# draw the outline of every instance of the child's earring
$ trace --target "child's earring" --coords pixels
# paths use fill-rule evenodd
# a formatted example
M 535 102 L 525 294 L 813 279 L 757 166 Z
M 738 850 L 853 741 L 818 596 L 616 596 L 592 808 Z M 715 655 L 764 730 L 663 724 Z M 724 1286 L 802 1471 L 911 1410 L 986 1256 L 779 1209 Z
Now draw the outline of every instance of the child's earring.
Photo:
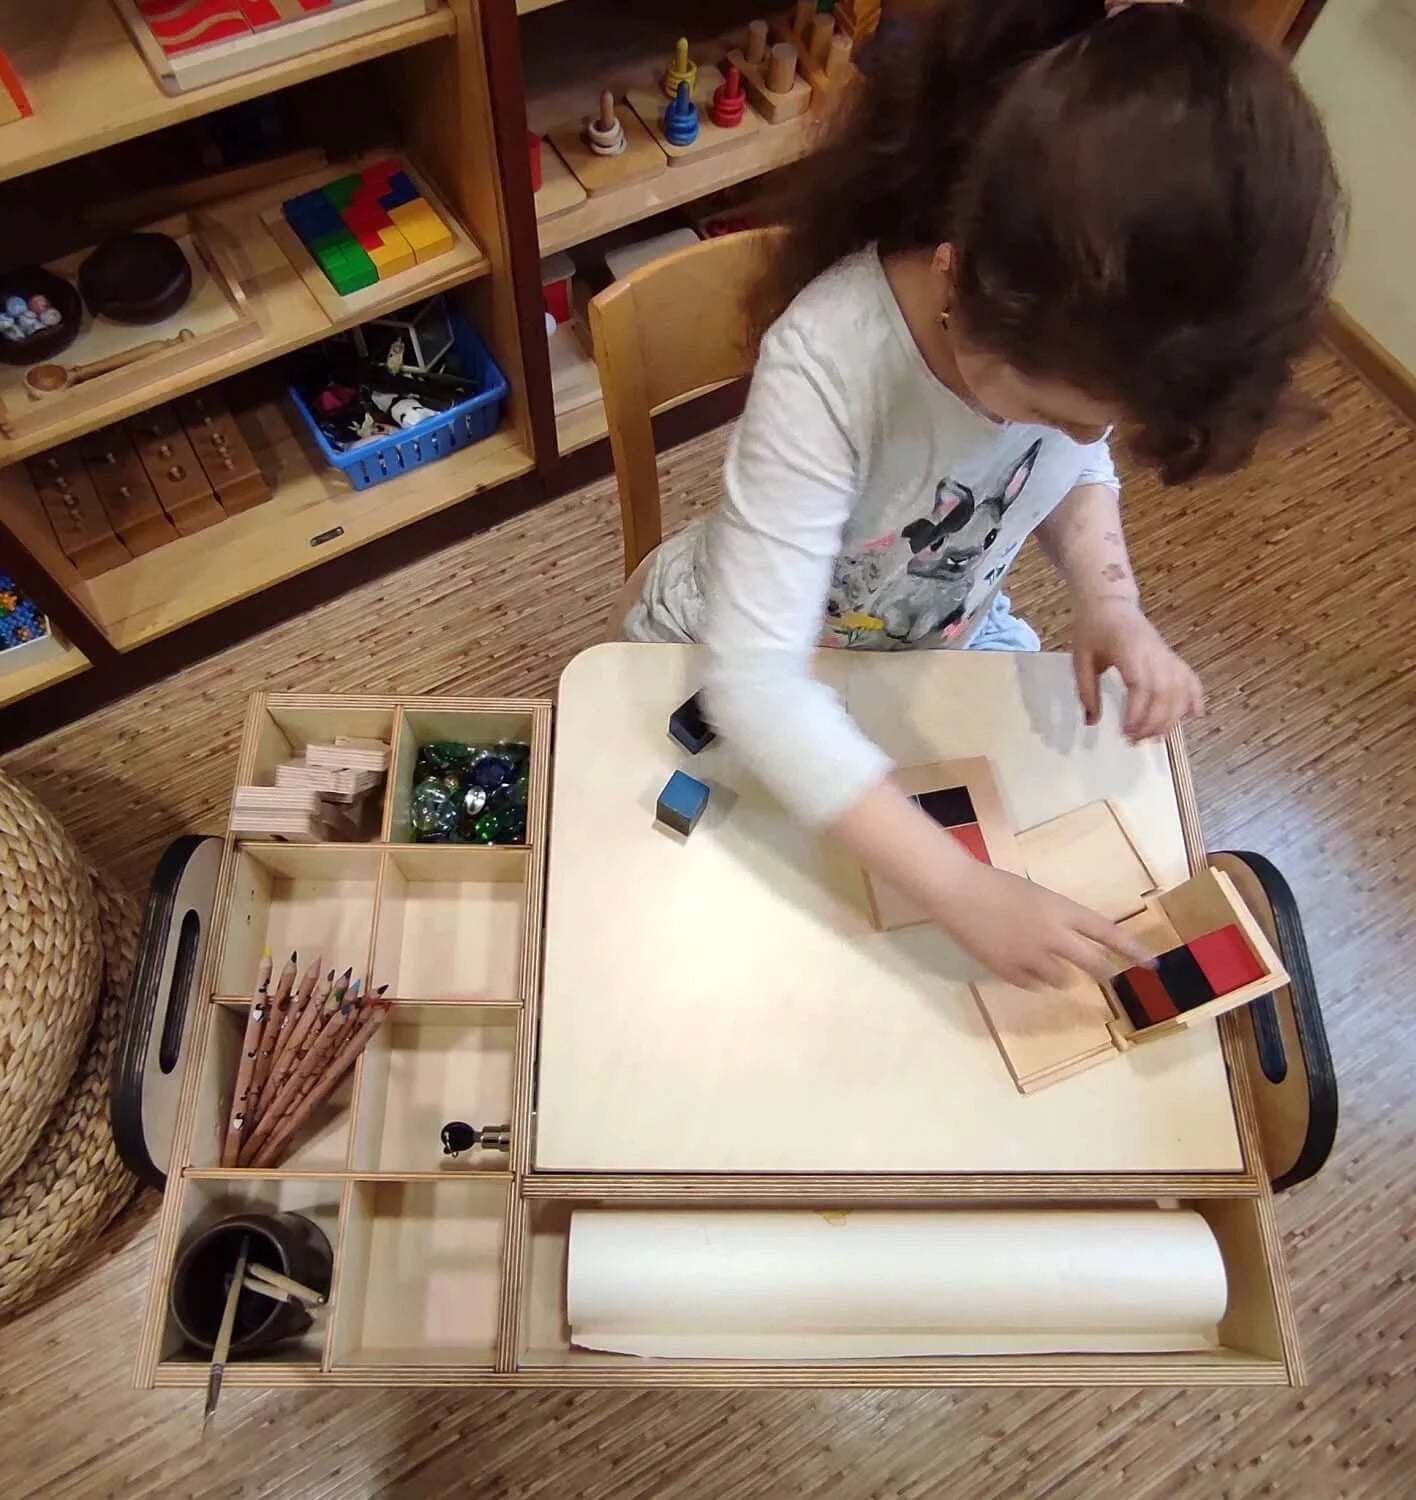
M 947 331 L 950 327 L 951 317 L 951 309 L 946 307 L 939 314 L 939 322 L 942 328 Z

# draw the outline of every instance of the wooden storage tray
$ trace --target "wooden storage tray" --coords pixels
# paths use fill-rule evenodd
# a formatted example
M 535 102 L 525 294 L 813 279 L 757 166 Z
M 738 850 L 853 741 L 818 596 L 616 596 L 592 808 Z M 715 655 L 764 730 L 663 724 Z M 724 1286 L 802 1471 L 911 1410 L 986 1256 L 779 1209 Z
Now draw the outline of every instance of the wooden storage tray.
M 180 1342 L 167 1311 L 173 1261 L 186 1235 L 215 1216 L 259 1206 L 307 1212 L 327 1232 L 335 1253 L 332 1296 L 303 1340 L 268 1357 L 228 1365 L 230 1385 L 696 1386 L 1196 1385 L 1298 1383 L 1302 1369 L 1237 1015 L 1219 1021 L 1243 1156 L 1241 1171 L 1203 1174 L 630 1175 L 534 1172 L 530 1163 L 551 757 L 551 705 L 538 700 L 348 698 L 258 694 L 251 700 L 236 781 L 266 780 L 279 761 L 335 734 L 388 736 L 395 747 L 378 839 L 364 844 L 278 844 L 227 837 L 157 1244 L 137 1371 L 142 1386 L 201 1387 L 207 1363 Z M 578 1205 L 669 1206 L 1118 1207 L 1163 1201 L 1195 1207 L 1213 1228 L 1226 1268 L 1230 1295 L 1217 1349 L 1205 1353 L 922 1358 L 801 1363 L 649 1360 L 572 1349 L 565 1317 L 565 1265 L 570 1214 Z M 216 1167 L 255 966 L 264 945 L 317 944 L 375 984 L 388 982 L 395 1009 L 345 1085 L 278 1170 Z M 532 744 L 527 845 L 516 849 L 407 844 L 407 790 L 417 746 L 430 738 L 515 738 Z M 512 1155 L 443 1157 L 438 1134 L 445 1119 L 490 1123 L 511 1122 Z M 1204 856 L 1182 753 L 1174 763 L 1190 860 Z M 432 957 L 427 947 L 439 930 L 450 936 Z

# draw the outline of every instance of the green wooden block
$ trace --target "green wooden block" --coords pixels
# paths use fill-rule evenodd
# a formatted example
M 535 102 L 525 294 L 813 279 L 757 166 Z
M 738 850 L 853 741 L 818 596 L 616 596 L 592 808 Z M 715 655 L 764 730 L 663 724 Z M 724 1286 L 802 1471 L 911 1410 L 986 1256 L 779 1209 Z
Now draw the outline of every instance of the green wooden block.
M 324 185 L 321 190 L 323 194 L 341 213 L 350 203 L 362 184 L 362 178 L 356 174 L 351 174 L 332 181 Z
M 377 267 L 365 251 L 357 243 L 336 251 L 328 258 L 320 261 L 325 273 L 340 295 L 346 296 L 353 292 L 374 284 L 378 281 Z

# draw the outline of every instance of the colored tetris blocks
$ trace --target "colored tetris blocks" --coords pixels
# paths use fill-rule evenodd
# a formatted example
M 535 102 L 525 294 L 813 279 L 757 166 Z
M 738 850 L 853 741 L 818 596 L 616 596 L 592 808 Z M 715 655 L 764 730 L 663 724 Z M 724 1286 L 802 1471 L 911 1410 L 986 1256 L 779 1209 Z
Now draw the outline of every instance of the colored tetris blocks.
M 686 837 L 691 833 L 707 804 L 709 796 L 709 787 L 680 771 L 675 771 L 659 795 L 656 810 L 657 820 Z
M 340 295 L 347 295 L 452 250 L 454 243 L 451 231 L 395 160 L 385 160 L 283 202 L 282 213 Z
M 1261 977 L 1265 971 L 1237 926 L 1231 924 L 1158 956 L 1154 969 L 1134 966 L 1115 977 L 1112 985 L 1132 1025 L 1139 1030 L 1194 1010 Z

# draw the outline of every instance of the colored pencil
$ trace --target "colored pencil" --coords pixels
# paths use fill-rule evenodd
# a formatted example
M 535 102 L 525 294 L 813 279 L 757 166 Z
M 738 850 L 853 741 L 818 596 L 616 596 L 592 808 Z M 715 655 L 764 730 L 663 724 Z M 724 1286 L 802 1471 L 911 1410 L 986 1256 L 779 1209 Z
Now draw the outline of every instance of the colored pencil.
M 250 1163 L 253 1167 L 268 1167 L 275 1164 L 288 1147 L 296 1131 L 305 1123 L 316 1107 L 332 1094 L 358 1058 L 391 1008 L 390 1001 L 370 1000 L 361 1010 L 357 1022 L 331 1063 L 321 1075 L 318 1082 L 256 1152 Z
M 330 1009 L 332 1002 L 343 1000 L 353 970 L 347 970 L 336 983 L 324 1007 L 325 1021 L 318 1034 L 308 1044 L 304 1055 L 295 1066 L 250 1133 L 244 1138 L 240 1158 L 240 1165 L 247 1165 L 254 1157 L 255 1153 L 298 1099 L 326 1057 L 339 1029 L 340 1007 L 336 1006 L 332 1015 Z
M 268 1004 L 268 990 L 272 969 L 271 955 L 267 948 L 259 966 L 257 987 L 249 1010 L 229 1119 L 220 1156 L 220 1165 L 225 1168 L 236 1165 L 246 1123 L 246 1108 L 249 1090 Z
M 331 969 L 327 975 L 319 981 L 286 1039 L 278 1050 L 266 1088 L 267 1106 L 274 1099 L 305 1048 L 310 1037 L 317 1032 L 323 1017 L 323 1008 L 332 991 L 336 972 Z
M 319 980 L 323 955 L 316 955 L 284 1005 L 272 1014 L 266 1028 L 261 1056 L 258 1060 L 254 1089 L 255 1097 L 248 1114 L 251 1126 L 258 1120 L 263 1106 L 271 1098 L 270 1083 L 274 1068 Z

